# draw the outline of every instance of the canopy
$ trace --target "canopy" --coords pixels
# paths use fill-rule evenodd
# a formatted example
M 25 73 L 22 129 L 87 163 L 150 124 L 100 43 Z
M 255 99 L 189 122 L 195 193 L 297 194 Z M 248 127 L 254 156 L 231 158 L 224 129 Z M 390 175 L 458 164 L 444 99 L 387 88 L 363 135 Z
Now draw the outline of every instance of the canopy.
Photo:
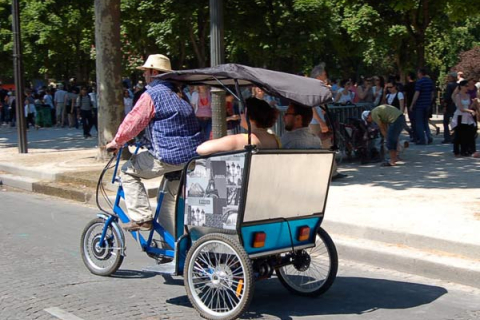
M 210 68 L 175 71 L 159 75 L 155 77 L 164 80 L 169 80 L 190 85 L 230 86 L 235 84 L 236 79 L 241 86 L 250 85 L 258 86 L 271 95 L 282 97 L 305 106 L 315 107 L 332 101 L 332 94 L 329 88 L 319 80 L 271 70 L 250 67 L 238 64 L 225 64 Z

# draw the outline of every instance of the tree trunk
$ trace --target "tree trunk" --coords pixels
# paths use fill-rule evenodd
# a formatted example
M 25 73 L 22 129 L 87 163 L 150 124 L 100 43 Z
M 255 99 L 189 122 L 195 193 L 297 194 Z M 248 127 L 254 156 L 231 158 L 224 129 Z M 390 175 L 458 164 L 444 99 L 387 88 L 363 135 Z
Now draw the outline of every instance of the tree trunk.
M 124 108 L 123 107 L 121 72 L 121 54 L 120 31 L 120 0 L 95 0 L 95 33 L 96 55 L 97 84 L 98 102 L 98 143 L 99 147 L 97 159 L 104 160 L 109 156 L 104 148 L 107 142 L 113 139 L 121 122 Z

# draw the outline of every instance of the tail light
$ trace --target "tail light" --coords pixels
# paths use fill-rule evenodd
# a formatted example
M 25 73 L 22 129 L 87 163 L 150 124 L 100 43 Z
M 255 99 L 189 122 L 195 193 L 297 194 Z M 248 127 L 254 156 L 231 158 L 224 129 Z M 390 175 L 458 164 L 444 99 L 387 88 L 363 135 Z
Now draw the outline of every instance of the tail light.
M 308 226 L 304 226 L 297 229 L 299 230 L 298 233 L 297 240 L 301 242 L 304 241 L 308 240 L 310 236 L 310 229 Z
M 266 233 L 262 232 L 257 232 L 254 234 L 254 238 L 252 247 L 255 248 L 259 248 L 264 247 L 266 239 Z

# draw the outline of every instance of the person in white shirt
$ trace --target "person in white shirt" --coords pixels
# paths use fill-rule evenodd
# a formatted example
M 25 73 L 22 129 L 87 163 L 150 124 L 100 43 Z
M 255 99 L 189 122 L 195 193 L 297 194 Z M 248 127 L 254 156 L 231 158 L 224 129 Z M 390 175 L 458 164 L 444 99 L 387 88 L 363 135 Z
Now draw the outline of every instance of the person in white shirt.
M 354 93 L 350 91 L 351 86 L 351 82 L 347 80 L 343 80 L 340 82 L 341 88 L 337 92 L 334 103 L 347 104 L 352 104 L 354 99 L 355 94 Z
M 124 94 L 123 98 L 124 102 L 124 112 L 125 116 L 132 110 L 133 104 L 133 100 L 130 96 L 129 91 L 126 89 L 124 89 Z
M 398 91 L 396 84 L 392 81 L 390 81 L 385 85 L 384 96 L 382 102 L 382 104 L 386 104 L 394 106 L 402 112 L 402 114 L 405 113 L 405 100 L 404 95 L 403 93 Z
M 53 124 L 55 121 L 55 114 L 56 112 L 51 93 L 51 89 L 47 89 L 45 94 L 43 97 L 43 102 L 44 104 L 49 106 L 51 111 L 51 120 Z
M 64 88 L 63 84 L 59 84 L 54 96 L 54 103 L 56 111 L 56 121 L 57 127 L 61 126 L 63 127 L 65 123 L 66 114 L 65 109 L 65 97 L 68 93 L 62 89 Z

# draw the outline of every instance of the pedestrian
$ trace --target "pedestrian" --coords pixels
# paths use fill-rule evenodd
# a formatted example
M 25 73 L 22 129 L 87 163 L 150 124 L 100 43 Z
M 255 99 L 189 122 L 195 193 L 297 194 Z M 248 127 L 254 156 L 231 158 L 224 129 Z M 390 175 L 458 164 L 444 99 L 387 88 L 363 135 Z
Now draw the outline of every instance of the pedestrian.
M 456 105 L 452 98 L 453 93 L 457 87 L 456 76 L 458 75 L 454 72 L 450 72 L 447 77 L 447 84 L 446 89 L 444 93 L 443 100 L 443 118 L 444 138 L 441 144 L 448 144 L 452 142 L 450 130 L 450 122 L 456 109 Z
M 205 140 L 210 140 L 210 135 L 212 128 L 212 119 L 211 96 L 210 90 L 206 85 L 198 86 L 198 95 L 196 100 L 192 99 L 191 103 L 196 113 L 196 116 L 200 124 L 201 129 L 203 136 Z
M 50 123 L 53 124 L 55 123 L 56 116 L 56 112 L 54 104 L 52 95 L 51 94 L 51 89 L 47 89 L 42 99 L 43 104 L 48 106 L 50 109 Z
M 93 126 L 97 132 L 98 134 L 98 101 L 97 92 L 96 83 L 92 83 L 91 93 L 88 93 L 90 100 L 92 104 L 92 122 Z
M 35 122 L 35 116 L 37 112 L 36 108 L 35 107 L 35 100 L 32 95 L 32 91 L 30 89 L 26 89 L 25 92 L 24 108 L 24 112 L 26 120 L 26 128 L 29 129 L 30 125 L 37 129 L 38 129 Z
M 327 123 L 323 109 L 319 106 L 313 108 L 313 117 L 311 122 L 309 125 L 309 130 L 320 138 L 325 149 L 329 149 L 332 145 L 332 131 Z M 309 77 L 319 80 L 321 83 L 326 84 L 328 77 L 326 70 L 326 65 L 322 62 L 313 68 Z
M 10 124 L 11 127 L 15 127 L 16 123 L 16 111 L 15 92 L 12 90 L 11 89 L 8 93 L 8 100 L 7 102 L 9 110 L 9 116 L 11 121 Z
M 409 108 L 414 113 L 416 138 L 417 139 L 416 144 L 423 145 L 432 143 L 433 141 L 428 122 L 430 110 L 434 96 L 434 86 L 432 80 L 428 77 L 426 69 L 422 68 L 417 71 L 418 80 L 416 81 L 415 88 L 415 92 Z
M 459 86 L 454 92 L 452 98 L 454 101 L 456 106 L 456 110 L 453 116 L 452 123 L 451 122 L 452 129 L 455 129 L 454 146 L 453 150 L 456 157 L 465 156 L 470 156 L 475 153 L 475 135 L 477 127 L 476 121 L 473 119 L 476 113 L 475 110 L 470 109 L 471 101 L 468 92 L 468 81 L 463 80 L 458 84 Z
M 132 105 L 134 106 L 137 102 L 142 94 L 146 91 L 146 89 L 142 81 L 139 81 L 135 87 L 134 97 L 133 98 Z
M 63 90 L 64 88 L 63 84 L 59 84 L 57 89 L 54 95 L 54 102 L 56 113 L 56 126 L 59 127 L 64 127 L 66 123 L 67 111 L 65 106 L 67 91 Z
M 130 94 L 128 90 L 124 89 L 123 94 L 124 109 L 124 113 L 125 117 L 132 109 L 133 105 L 133 100 L 130 96 Z
M 359 102 L 364 103 L 368 103 L 373 105 L 375 101 L 375 96 L 372 84 L 372 78 L 366 78 L 363 83 L 363 84 L 357 87 L 357 92 L 359 99 L 358 103 Z
M 88 95 L 88 91 L 86 87 L 82 87 L 78 96 L 76 100 L 76 107 L 79 109 L 82 123 L 83 131 L 83 135 L 85 139 L 91 137 L 90 131 L 93 125 L 93 105 Z
M 415 129 L 416 128 L 415 123 L 415 116 L 413 110 L 410 110 L 409 106 L 413 100 L 415 93 L 416 77 L 414 72 L 409 72 L 407 75 L 407 82 L 404 86 L 403 91 L 404 92 L 405 104 L 407 111 L 408 116 L 410 123 L 411 131 L 410 138 L 410 142 L 417 142 Z
M 401 132 L 405 125 L 405 118 L 399 109 L 390 105 L 384 104 L 375 108 L 367 115 L 366 120 L 369 123 L 374 122 L 378 125 L 382 135 L 386 141 L 386 145 L 389 153 L 390 159 L 381 165 L 386 166 L 395 166 L 398 159 L 398 145 Z
M 65 96 L 65 106 L 68 118 L 69 128 L 75 127 L 77 130 L 79 127 L 78 121 L 80 116 L 80 115 L 76 106 L 76 102 L 78 95 L 77 88 L 73 87 L 70 87 Z
M 345 105 L 348 104 L 352 104 L 354 99 L 354 93 L 350 91 L 351 86 L 351 82 L 345 79 L 340 82 L 340 89 L 337 90 L 337 93 L 334 102 L 337 103 Z

